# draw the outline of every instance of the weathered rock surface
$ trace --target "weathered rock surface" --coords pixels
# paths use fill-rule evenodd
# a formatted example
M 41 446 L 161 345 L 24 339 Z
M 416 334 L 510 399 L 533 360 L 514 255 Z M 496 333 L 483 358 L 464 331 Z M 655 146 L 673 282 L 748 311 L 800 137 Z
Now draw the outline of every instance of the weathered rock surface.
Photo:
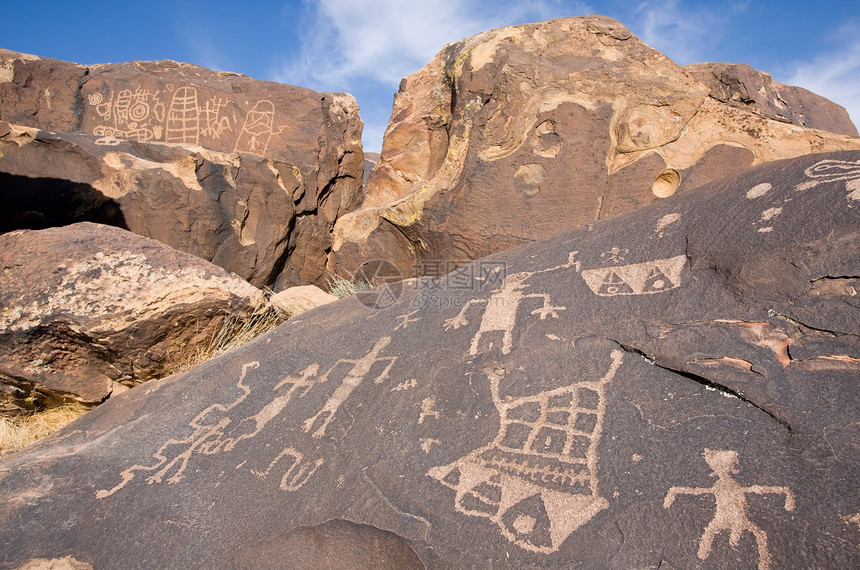
M 0 387 L 8 406 L 52 405 L 69 399 L 93 405 L 142 381 L 164 376 L 206 346 L 215 337 L 227 316 L 238 318 L 249 317 L 266 303 L 263 293 L 236 276 L 198 258 L 117 228 L 87 222 L 61 228 L 16 231 L 0 235 Z
M 310 309 L 337 301 L 339 298 L 313 285 L 291 287 L 271 296 L 269 301 L 272 306 L 291 317 L 306 312 Z
M 676 192 L 684 192 L 755 164 L 816 152 L 860 148 L 857 131 L 844 108 L 805 90 L 773 82 L 769 76 L 743 65 L 709 64 L 681 67 L 637 39 L 622 24 L 603 16 L 589 16 L 497 29 L 448 45 L 426 66 L 401 82 L 379 160 L 369 179 L 362 208 L 337 221 L 332 257 L 335 267 L 350 275 L 361 262 L 374 258 L 389 259 L 406 275 L 425 271 L 439 261 L 461 262 L 553 235 L 562 230 L 635 209 Z
M 0 122 L 0 138 L 0 170 L 4 202 L 15 205 L 3 222 L 14 229 L 57 225 L 57 211 L 78 221 L 108 221 L 181 250 L 200 255 L 258 285 L 277 286 L 322 282 L 334 221 L 360 203 L 363 166 L 360 122 L 356 101 L 349 95 L 313 91 L 169 61 L 84 66 L 0 50 Z M 69 214 L 66 204 L 56 205 L 58 196 L 61 202 L 111 202 L 111 217 L 81 209 Z
M 373 565 L 440 568 L 855 568 L 860 566 L 860 495 L 855 484 L 860 474 L 860 302 L 860 152 L 843 152 L 774 162 L 643 209 L 476 262 L 440 280 L 419 279 L 387 308 L 371 309 L 356 298 L 314 309 L 238 350 L 189 372 L 136 388 L 107 402 L 50 439 L 0 462 L 0 558 L 7 568 L 34 558 L 71 557 L 100 569 L 199 566 L 223 568 L 294 567 L 293 560 L 367 553 L 367 543 L 379 544 Z

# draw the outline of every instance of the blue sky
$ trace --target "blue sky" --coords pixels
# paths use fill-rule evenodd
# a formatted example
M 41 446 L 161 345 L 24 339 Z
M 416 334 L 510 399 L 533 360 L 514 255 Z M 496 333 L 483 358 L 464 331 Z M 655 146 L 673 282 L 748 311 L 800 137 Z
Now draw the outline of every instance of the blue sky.
M 365 125 L 364 150 L 378 151 L 400 79 L 426 64 L 445 44 L 496 27 L 585 14 L 603 14 L 620 20 L 636 35 L 680 64 L 708 61 L 744 62 L 772 74 L 776 80 L 810 89 L 846 107 L 860 126 L 860 0 L 836 1 L 759 0 L 726 0 L 718 3 L 669 0 L 572 1 L 562 0 L 307 0 L 282 1 L 162 0 L 142 1 L 0 0 L 3 25 L 0 29 L 0 48 L 86 64 L 140 60 L 171 59 L 326 91 L 345 91 L 357 97 Z

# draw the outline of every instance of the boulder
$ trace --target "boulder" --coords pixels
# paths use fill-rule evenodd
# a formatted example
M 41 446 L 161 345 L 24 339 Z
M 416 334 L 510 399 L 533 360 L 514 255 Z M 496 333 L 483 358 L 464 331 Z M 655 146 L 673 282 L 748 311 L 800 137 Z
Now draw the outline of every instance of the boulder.
M 199 258 L 115 227 L 80 222 L 66 227 L 41 230 L 20 230 L 0 235 L 0 386 L 8 408 L 51 406 L 67 400 L 93 405 L 144 380 L 165 376 L 208 346 L 228 317 L 236 319 L 248 318 L 266 303 L 263 293 L 243 280 Z
M 210 260 L 259 286 L 282 287 L 292 284 L 323 283 L 334 221 L 360 203 L 363 166 L 360 119 L 356 102 L 350 95 L 318 92 L 170 61 L 83 66 L 0 49 L 0 171 L 4 201 L 15 206 L 4 221 L 5 227 L 34 229 L 64 223 L 56 217 L 111 223 Z M 83 206 L 110 201 L 110 215 Z
M 290 317 L 296 316 L 316 307 L 337 301 L 337 297 L 313 285 L 291 287 L 271 296 L 269 300 L 270 304 L 278 310 Z
M 713 180 L 764 162 L 816 152 L 860 148 L 857 131 L 844 108 L 808 91 L 774 82 L 768 75 L 743 65 L 710 64 L 682 67 L 640 41 L 618 22 L 602 16 L 587 16 L 495 29 L 446 46 L 430 63 L 401 82 L 378 161 L 369 178 L 362 207 L 337 221 L 331 265 L 346 276 L 369 259 L 382 258 L 394 263 L 404 275 L 430 275 L 441 263 L 454 265 L 644 206 L 677 192 L 686 192 Z
M 34 447 L 0 460 L 0 563 L 13 568 L 27 560 L 69 557 L 102 569 L 141 567 L 293 568 L 312 558 L 319 567 L 391 568 L 857 568 L 860 564 L 858 510 L 860 379 L 860 152 L 841 152 L 773 162 L 623 215 L 474 262 L 440 279 L 424 278 L 318 308 L 229 354 L 187 372 L 122 393 Z

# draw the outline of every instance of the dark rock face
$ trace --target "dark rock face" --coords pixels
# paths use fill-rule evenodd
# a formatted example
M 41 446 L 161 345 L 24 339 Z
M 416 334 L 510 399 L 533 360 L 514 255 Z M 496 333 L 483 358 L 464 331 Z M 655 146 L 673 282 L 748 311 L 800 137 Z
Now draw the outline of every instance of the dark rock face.
M 14 196 L 28 210 L 14 210 L 4 224 L 33 229 L 60 222 L 37 206 L 45 197 L 65 193 L 64 184 L 98 186 L 105 200 L 115 200 L 114 224 L 203 257 L 260 285 L 279 286 L 322 281 L 326 268 L 331 229 L 336 219 L 360 203 L 363 166 L 359 110 L 352 96 L 314 91 L 168 61 L 84 66 L 0 50 L 0 120 L 9 124 L 0 129 L 0 170 L 6 177 L 3 192 Z M 101 212 L 78 210 L 74 221 L 105 221 Z M 205 221 L 196 228 L 190 220 L 202 213 Z M 208 196 L 202 199 L 192 192 L 198 185 Z M 39 179 L 40 190 L 35 193 L 30 179 Z M 37 139 L 41 145 L 23 144 Z
M 807 91 L 773 82 L 768 75 L 740 65 L 715 64 L 681 67 L 639 40 L 617 21 L 602 16 L 587 16 L 495 29 L 446 46 L 427 66 L 402 80 L 380 157 L 369 178 L 362 207 L 337 221 L 332 258 L 335 268 L 349 275 L 370 258 L 391 260 L 405 275 L 422 274 L 439 261 L 462 263 L 601 219 L 633 210 L 763 162 L 819 152 L 860 149 L 860 138 L 845 109 Z
M 860 152 L 842 152 L 774 162 L 640 210 L 476 262 L 438 280 L 409 281 L 394 302 L 385 290 L 312 310 L 224 358 L 118 396 L 36 447 L 0 461 L 0 538 L 3 564 L 12 569 L 31 559 L 72 557 L 95 568 L 243 567 L 252 549 L 272 567 L 288 567 L 311 551 L 325 558 L 367 554 L 363 536 L 381 545 L 373 565 L 413 566 L 412 551 L 425 567 L 744 568 L 851 568 L 860 566 L 858 535 L 860 324 Z M 117 527 L 135 531 L 101 540 Z
M 70 399 L 93 405 L 142 381 L 164 376 L 171 367 L 175 368 L 213 340 L 226 317 L 247 318 L 266 303 L 261 292 L 243 280 L 199 258 L 117 228 L 86 223 L 36 231 L 13 231 L 0 236 L 0 390 L 10 406 L 52 405 Z

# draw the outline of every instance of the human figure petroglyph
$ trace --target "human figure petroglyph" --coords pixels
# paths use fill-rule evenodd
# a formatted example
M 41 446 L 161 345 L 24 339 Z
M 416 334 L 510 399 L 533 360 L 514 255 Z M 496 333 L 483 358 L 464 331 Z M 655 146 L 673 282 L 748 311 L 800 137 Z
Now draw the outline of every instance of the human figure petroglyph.
M 806 169 L 804 173 L 811 180 L 797 185 L 796 190 L 801 191 L 816 187 L 821 184 L 841 181 L 845 181 L 846 189 L 850 191 L 848 195 L 848 199 L 860 201 L 860 161 L 846 161 L 831 159 L 825 159 Z
M 311 434 L 315 438 L 321 438 L 340 407 L 350 395 L 361 383 L 370 371 L 373 365 L 378 362 L 388 361 L 388 363 L 384 369 L 375 379 L 376 384 L 383 382 L 387 377 L 391 368 L 397 360 L 397 356 L 383 357 L 379 356 L 382 351 L 391 341 L 391 337 L 382 337 L 376 343 L 369 353 L 362 358 L 354 360 L 346 359 L 338 360 L 323 376 L 319 378 L 318 382 L 325 382 L 337 366 L 344 363 L 353 365 L 339 386 L 329 398 L 321 410 L 304 422 L 303 427 L 303 432 L 310 432 L 320 417 L 325 417 L 324 422 Z
M 260 155 L 265 154 L 272 135 L 280 133 L 282 129 L 275 130 L 274 123 L 274 115 L 275 111 L 273 103 L 268 100 L 261 100 L 256 102 L 252 110 L 248 112 L 241 130 L 236 141 L 234 152 L 245 152 Z
M 191 455 L 209 440 L 218 437 L 231 420 L 226 414 L 246 399 L 251 389 L 243 383 L 250 369 L 257 369 L 260 365 L 258 361 L 244 363 L 237 386 L 241 393 L 234 401 L 227 405 L 215 404 L 208 407 L 195 417 L 189 424 L 194 430 L 187 438 L 179 440 L 171 439 L 165 442 L 153 455 L 156 463 L 148 466 L 135 465 L 121 472 L 121 482 L 109 490 L 99 490 L 96 495 L 101 499 L 108 497 L 123 488 L 134 478 L 137 471 L 148 472 L 156 471 L 146 479 L 148 484 L 160 483 L 175 466 L 177 471 L 168 479 L 168 483 L 175 483 L 181 480 Z M 166 450 L 177 447 L 183 450 L 170 460 Z
M 259 361 L 244 364 L 237 385 L 241 393 L 235 400 L 228 404 L 213 404 L 197 415 L 188 425 L 194 430 L 186 439 L 169 439 L 152 455 L 156 462 L 152 465 L 135 465 L 121 473 L 121 482 L 112 489 L 98 491 L 97 498 L 106 498 L 122 488 L 135 477 L 136 472 L 154 472 L 147 479 L 147 484 L 161 483 L 168 474 L 173 473 L 167 480 L 170 485 L 182 479 L 192 454 L 210 455 L 232 451 L 239 442 L 252 438 L 259 434 L 268 423 L 282 412 L 297 391 L 304 389 L 298 397 L 304 396 L 315 383 L 312 379 L 318 370 L 318 365 L 312 364 L 302 371 L 298 377 L 289 376 L 275 386 L 274 391 L 280 390 L 284 385 L 289 386 L 286 392 L 273 399 L 254 415 L 243 418 L 228 435 L 226 429 L 234 422 L 229 416 L 230 411 L 246 400 L 252 389 L 244 383 L 249 370 L 259 368 Z M 179 450 L 174 455 L 172 449 Z
M 575 381 L 568 385 L 531 396 L 502 399 L 498 387 L 505 373 L 493 370 L 487 373 L 493 402 L 500 415 L 500 430 L 493 441 L 450 464 L 430 469 L 428 475 L 455 491 L 455 509 L 463 514 L 488 518 L 496 524 L 505 538 L 524 549 L 545 554 L 555 552 L 572 533 L 609 505 L 598 491 L 598 444 L 601 438 L 606 408 L 606 387 L 614 377 L 623 359 L 623 351 L 612 350 L 607 372 L 600 379 Z
M 753 534 L 758 548 L 759 570 L 765 570 L 770 567 L 771 557 L 768 546 L 766 533 L 748 518 L 746 494 L 780 494 L 785 495 L 784 509 L 792 512 L 795 507 L 794 495 L 788 487 L 755 485 L 744 487 L 731 476 L 737 473 L 738 453 L 732 450 L 715 450 L 705 449 L 703 457 L 712 470 L 711 476 L 717 478 L 715 484 L 708 488 L 674 487 L 670 488 L 664 501 L 664 508 L 670 508 L 677 495 L 685 494 L 694 495 L 713 494 L 716 502 L 715 515 L 704 531 L 699 544 L 698 557 L 703 560 L 707 559 L 711 552 L 713 542 L 716 536 L 724 531 L 730 531 L 730 545 L 737 547 L 744 530 Z
M 538 298 L 543 300 L 543 306 L 531 312 L 530 315 L 537 315 L 544 321 L 547 317 L 558 318 L 558 311 L 566 310 L 565 307 L 552 305 L 550 294 L 543 293 L 526 294 L 522 291 L 528 286 L 526 282 L 534 275 L 575 266 L 578 267 L 575 257 L 578 252 L 570 252 L 567 264 L 535 272 L 520 272 L 506 275 L 498 289 L 493 290 L 488 299 L 471 299 L 465 303 L 458 315 L 446 320 L 444 326 L 445 330 L 456 329 L 469 324 L 466 315 L 471 305 L 486 304 L 477 333 L 473 338 L 470 348 L 470 355 L 477 355 L 481 337 L 490 332 L 503 332 L 502 354 L 509 354 L 513 344 L 513 332 L 520 303 L 526 299 Z

